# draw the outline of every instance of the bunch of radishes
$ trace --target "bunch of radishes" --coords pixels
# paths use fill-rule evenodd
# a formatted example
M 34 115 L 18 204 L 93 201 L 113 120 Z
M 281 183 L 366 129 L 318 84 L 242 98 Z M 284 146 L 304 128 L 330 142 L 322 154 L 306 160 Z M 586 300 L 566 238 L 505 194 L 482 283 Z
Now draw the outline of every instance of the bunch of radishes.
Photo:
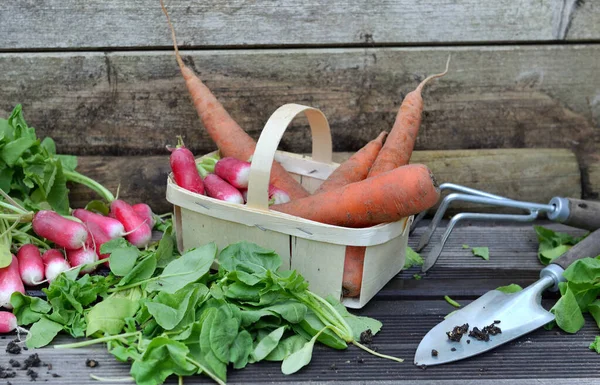
M 179 146 L 171 152 L 170 163 L 175 183 L 179 186 L 192 192 L 232 203 L 243 204 L 247 202 L 247 192 L 251 163 L 231 157 L 218 158 L 205 157 L 202 162 L 197 164 L 191 151 L 183 146 L 180 141 Z M 289 195 L 284 191 L 272 185 L 269 185 L 269 199 L 271 204 L 285 203 L 290 201 Z
M 82 265 L 86 265 L 79 273 L 91 273 L 108 255 L 100 255 L 100 249 L 103 244 L 111 240 L 122 237 L 128 240 L 132 245 L 142 248 L 150 243 L 155 222 L 154 215 L 148 205 L 141 203 L 132 206 L 122 200 L 116 199 L 110 203 L 110 214 L 106 216 L 83 209 L 74 209 L 71 217 L 65 217 L 53 211 L 43 210 L 33 213 L 32 228 L 35 234 L 53 243 L 55 247 L 41 253 L 37 246 L 28 243 L 20 247 L 9 266 L 0 269 L 0 306 L 11 310 L 10 297 L 15 292 L 25 293 L 24 286 L 35 286 L 45 281 L 52 282 L 60 273 Z

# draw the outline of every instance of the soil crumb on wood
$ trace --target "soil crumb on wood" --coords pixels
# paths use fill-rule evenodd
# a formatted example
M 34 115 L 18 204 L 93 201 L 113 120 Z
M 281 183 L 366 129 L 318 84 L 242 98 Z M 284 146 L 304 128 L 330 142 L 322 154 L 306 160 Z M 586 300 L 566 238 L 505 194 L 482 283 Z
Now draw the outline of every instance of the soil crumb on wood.
M 433 348 L 431 354 L 433 357 L 437 357 L 438 355 L 438 351 L 434 349 Z
M 92 368 L 99 366 L 99 364 L 96 360 L 90 359 L 86 359 L 86 366 Z
M 10 342 L 9 342 L 6 348 L 6 352 L 12 354 L 20 354 L 21 352 L 21 348 L 18 344 L 18 340 L 14 340 Z
M 27 369 L 33 367 L 38 367 L 41 365 L 41 361 L 39 358 L 37 353 L 30 355 L 26 360 L 25 358 L 24 364 L 23 362 L 24 366 L 23 369 Z
M 9 363 L 13 368 L 17 368 L 21 366 L 21 363 L 14 359 L 10 359 L 9 362 Z
M 28 369 L 26 373 L 30 378 L 30 381 L 36 381 L 36 380 L 38 377 L 38 373 L 35 371 L 31 369 Z
M 15 371 L 11 371 L 8 369 L 3 368 L 5 367 L 0 366 L 0 378 L 4 379 L 7 378 L 13 378 L 16 376 L 16 372 Z
M 369 345 L 372 343 L 373 339 L 373 335 L 371 329 L 366 329 L 368 330 L 363 331 L 360 336 L 360 343 Z

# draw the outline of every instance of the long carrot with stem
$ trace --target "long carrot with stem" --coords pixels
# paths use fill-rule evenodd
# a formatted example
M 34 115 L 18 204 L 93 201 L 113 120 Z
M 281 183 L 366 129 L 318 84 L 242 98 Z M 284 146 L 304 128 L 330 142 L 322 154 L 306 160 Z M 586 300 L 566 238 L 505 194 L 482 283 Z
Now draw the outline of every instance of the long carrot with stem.
M 167 19 L 171 32 L 176 59 L 197 112 L 200 117 L 205 128 L 219 149 L 223 157 L 233 157 L 247 162 L 255 152 L 256 143 L 253 138 L 246 133 L 229 114 L 206 85 L 198 78 L 192 70 L 185 65 L 179 53 L 174 29 L 163 0 L 160 0 L 161 7 Z M 278 163 L 274 162 L 272 167 L 270 183 L 287 192 L 292 199 L 305 197 L 310 194 Z
M 368 177 L 372 177 L 400 166 L 408 164 L 413 151 L 416 139 L 421 123 L 423 107 L 423 101 L 421 93 L 424 86 L 433 79 L 441 77 L 447 74 L 450 61 L 450 55 L 446 64 L 446 68 L 444 72 L 437 74 L 431 75 L 422 81 L 415 90 L 408 93 L 405 97 L 401 105 L 392 129 L 389 134 L 370 171 Z
M 371 178 L 394 169 L 408 164 L 411 156 L 421 123 L 423 107 L 422 90 L 425 85 L 433 79 L 444 76 L 448 71 L 450 55 L 446 64 L 445 72 L 428 76 L 419 84 L 415 90 L 408 93 L 405 97 L 400 107 L 394 124 L 367 177 Z M 349 246 L 346 251 L 343 281 L 343 289 L 345 296 L 354 297 L 360 295 L 364 265 L 365 247 Z

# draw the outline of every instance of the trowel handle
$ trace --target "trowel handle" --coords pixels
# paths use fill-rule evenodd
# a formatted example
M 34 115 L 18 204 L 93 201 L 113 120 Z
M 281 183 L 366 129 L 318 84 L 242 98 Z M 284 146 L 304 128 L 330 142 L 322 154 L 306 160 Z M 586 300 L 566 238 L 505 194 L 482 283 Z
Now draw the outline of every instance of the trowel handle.
M 552 263 L 557 264 L 566 270 L 571 264 L 577 260 L 589 257 L 593 258 L 600 255 L 600 229 L 597 229 L 575 245 L 559 258 L 555 259 Z
M 554 221 L 578 228 L 592 231 L 600 228 L 600 202 L 583 200 L 573 198 L 553 197 L 549 204 L 556 206 L 556 210 L 548 215 L 548 218 Z

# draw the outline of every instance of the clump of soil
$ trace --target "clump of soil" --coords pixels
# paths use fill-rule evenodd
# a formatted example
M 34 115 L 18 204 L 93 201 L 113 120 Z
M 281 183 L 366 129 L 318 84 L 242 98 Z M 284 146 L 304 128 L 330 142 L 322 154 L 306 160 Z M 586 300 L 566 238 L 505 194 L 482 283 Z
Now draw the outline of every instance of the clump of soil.
M 433 348 L 431 354 L 433 357 L 437 357 L 438 355 L 438 351 L 434 349 Z
M 482 328 L 481 330 L 476 327 L 469 333 L 469 336 L 473 337 L 481 341 L 489 341 L 491 335 L 496 335 L 501 333 L 501 329 L 497 326 L 495 326 L 501 322 L 496 320 L 491 324 Z
M 41 365 L 41 361 L 39 358 L 37 353 L 31 355 L 24 361 L 24 365 L 23 369 L 28 369 L 32 367 L 38 367 Z
M 461 339 L 463 335 L 467 333 L 469 329 L 469 326 L 468 323 L 465 324 L 461 326 L 455 326 L 452 331 L 445 332 L 450 340 L 456 342 L 460 342 Z
M 10 359 L 9 362 L 9 363 L 13 368 L 17 368 L 21 366 L 21 363 L 14 359 Z
M 371 329 L 366 329 L 368 330 L 363 331 L 360 336 L 360 341 L 358 341 L 362 344 L 365 344 L 369 345 L 372 343 L 373 339 L 373 335 Z
M 6 348 L 6 352 L 12 354 L 20 354 L 21 352 L 21 348 L 18 344 L 18 340 L 14 340 L 10 342 L 9 342 Z
M 30 378 L 30 381 L 36 381 L 36 380 L 38 377 L 38 373 L 35 371 L 31 369 L 28 369 L 26 373 Z
M 15 371 L 11 371 L 8 369 L 6 369 L 1 366 L 0 367 L 0 378 L 4 379 L 7 378 L 13 378 L 16 376 L 16 372 Z
M 99 366 L 99 364 L 96 360 L 90 359 L 86 359 L 86 366 L 92 368 Z
M 489 341 L 489 334 L 488 334 L 484 331 L 476 327 L 475 327 L 469 332 L 469 336 L 481 341 Z

